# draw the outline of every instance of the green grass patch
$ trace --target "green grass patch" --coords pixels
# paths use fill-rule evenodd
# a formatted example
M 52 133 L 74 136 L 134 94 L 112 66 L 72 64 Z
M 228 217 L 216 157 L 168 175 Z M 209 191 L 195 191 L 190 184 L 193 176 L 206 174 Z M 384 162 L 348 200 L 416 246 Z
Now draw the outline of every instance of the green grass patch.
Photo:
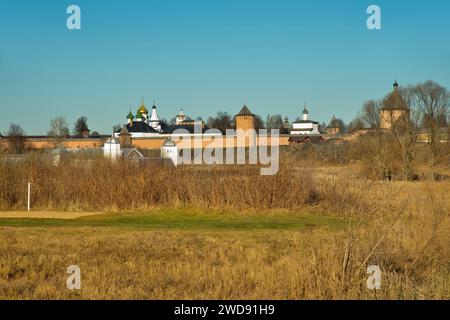
M 128 213 L 97 215 L 69 220 L 57 219 L 0 218 L 0 227 L 19 227 L 23 228 L 34 227 L 105 227 L 125 229 L 183 229 L 187 230 L 204 229 L 208 230 L 221 229 L 243 230 L 274 229 L 284 230 L 289 229 L 300 229 L 318 227 L 324 226 L 332 228 L 342 228 L 345 224 L 345 220 L 337 218 L 307 214 L 300 215 L 283 213 L 259 214 L 236 214 L 217 211 L 211 211 L 188 209 L 159 209 L 148 212 Z

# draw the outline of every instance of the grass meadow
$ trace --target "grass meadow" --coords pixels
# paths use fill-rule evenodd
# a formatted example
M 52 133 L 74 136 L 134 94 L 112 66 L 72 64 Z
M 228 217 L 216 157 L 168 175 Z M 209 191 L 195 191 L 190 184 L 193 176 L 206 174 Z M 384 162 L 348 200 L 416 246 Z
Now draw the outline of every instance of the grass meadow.
M 82 163 L 73 161 L 58 167 L 32 160 L 19 164 L 0 164 L 0 208 L 5 217 L 0 218 L 0 299 L 450 299 L 450 181 L 389 182 L 361 179 L 357 164 L 311 166 L 297 163 L 282 162 L 278 176 L 260 177 L 258 168 L 244 167 L 215 167 L 205 168 L 181 167 L 177 169 L 121 163 L 114 165 L 98 160 Z M 73 291 L 66 289 L 67 269 L 71 264 L 81 267 L 82 289 Z M 368 290 L 366 269 L 370 265 L 379 265 L 382 272 L 381 290 Z M 18 218 L 26 206 L 26 184 L 29 180 L 32 184 L 33 219 Z M 96 215 L 70 217 L 76 213 L 91 212 Z M 71 219 L 59 218 L 50 212 L 66 215 Z

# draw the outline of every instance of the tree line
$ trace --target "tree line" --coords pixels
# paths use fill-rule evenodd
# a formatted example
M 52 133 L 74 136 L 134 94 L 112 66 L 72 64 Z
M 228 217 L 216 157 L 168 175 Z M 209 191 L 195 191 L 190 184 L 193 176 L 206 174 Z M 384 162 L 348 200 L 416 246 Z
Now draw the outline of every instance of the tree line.
M 26 134 L 20 125 L 12 123 L 8 130 L 4 135 L 8 138 L 8 143 L 9 151 L 16 154 L 22 154 L 26 148 Z M 57 147 L 61 147 L 63 140 L 71 136 L 68 124 L 64 117 L 56 117 L 50 121 L 49 128 L 46 135 L 51 138 L 56 148 Z M 98 137 L 101 135 L 96 131 L 91 132 L 89 129 L 87 117 L 83 116 L 77 119 L 72 130 L 72 137 Z

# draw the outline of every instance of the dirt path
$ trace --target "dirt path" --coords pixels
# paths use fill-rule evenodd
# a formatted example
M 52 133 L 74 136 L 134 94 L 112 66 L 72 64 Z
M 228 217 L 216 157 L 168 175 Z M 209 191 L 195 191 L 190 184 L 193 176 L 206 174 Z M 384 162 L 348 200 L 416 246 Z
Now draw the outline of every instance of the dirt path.
M 95 215 L 106 214 L 102 212 L 56 212 L 48 211 L 36 212 L 30 211 L 32 212 L 22 211 L 0 211 L 0 218 L 17 218 L 50 219 L 74 219 L 82 217 Z

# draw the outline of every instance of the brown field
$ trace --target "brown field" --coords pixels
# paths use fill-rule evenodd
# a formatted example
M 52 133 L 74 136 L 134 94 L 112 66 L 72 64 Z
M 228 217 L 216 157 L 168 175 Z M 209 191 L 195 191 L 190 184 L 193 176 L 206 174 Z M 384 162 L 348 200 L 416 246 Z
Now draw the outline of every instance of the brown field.
M 357 165 L 337 165 L 312 168 L 308 166 L 283 166 L 276 177 L 261 177 L 249 169 L 228 168 L 225 175 L 221 167 L 214 170 L 139 168 L 123 163 L 114 168 L 107 164 L 92 166 L 72 166 L 69 170 L 31 162 L 13 169 L 0 166 L 0 207 L 4 210 L 24 210 L 26 195 L 24 185 L 30 177 L 34 187 L 33 202 L 36 209 L 58 212 L 52 219 L 38 219 L 0 218 L 0 299 L 306 299 L 450 299 L 450 182 L 387 182 L 359 178 Z M 79 292 L 66 289 L 67 267 L 74 264 L 80 266 L 82 274 L 82 288 Z M 379 265 L 382 271 L 382 290 L 369 290 L 366 285 L 368 265 Z M 85 217 L 83 212 L 103 212 L 113 213 Z M 146 176 L 150 173 L 155 184 L 149 184 Z M 75 217 L 73 211 L 81 212 L 80 217 Z M 64 214 L 75 219 L 63 220 Z

